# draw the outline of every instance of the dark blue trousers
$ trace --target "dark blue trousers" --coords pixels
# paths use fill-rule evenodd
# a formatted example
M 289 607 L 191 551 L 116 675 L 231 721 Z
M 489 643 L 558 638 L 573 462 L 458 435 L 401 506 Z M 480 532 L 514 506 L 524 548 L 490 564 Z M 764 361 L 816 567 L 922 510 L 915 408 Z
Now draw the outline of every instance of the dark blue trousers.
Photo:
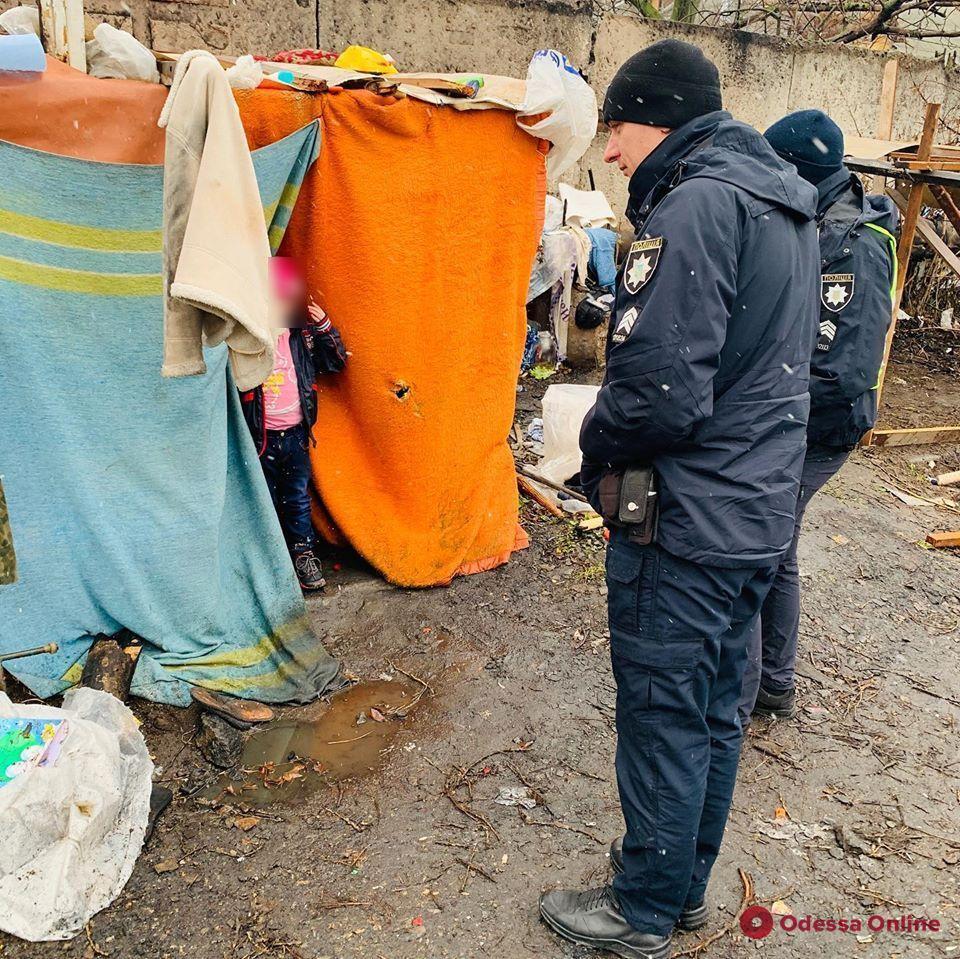
M 761 685 L 770 692 L 781 693 L 793 688 L 798 642 L 800 611 L 800 580 L 797 553 L 800 534 L 806 508 L 812 498 L 840 469 L 850 454 L 850 450 L 812 446 L 807 451 L 803 467 L 792 543 L 776 571 L 771 588 L 765 599 L 758 617 L 751 627 L 748 645 L 748 660 L 740 709 L 742 722 L 747 725 Z
M 624 872 L 613 881 L 626 919 L 639 931 L 665 935 L 671 932 L 683 906 L 701 902 L 721 843 L 733 793 L 742 735 L 738 714 L 746 656 L 747 633 L 771 582 L 773 569 L 726 569 L 696 565 L 674 556 L 656 545 L 636 546 L 615 529 L 607 552 L 607 580 L 612 662 L 617 686 L 617 777 L 625 825 Z
M 278 431 L 268 430 L 265 450 L 261 458 L 262 466 L 289 550 L 294 555 L 313 549 L 315 545 L 315 533 L 312 525 L 309 486 L 311 472 L 308 452 L 309 434 L 302 423 L 287 430 Z

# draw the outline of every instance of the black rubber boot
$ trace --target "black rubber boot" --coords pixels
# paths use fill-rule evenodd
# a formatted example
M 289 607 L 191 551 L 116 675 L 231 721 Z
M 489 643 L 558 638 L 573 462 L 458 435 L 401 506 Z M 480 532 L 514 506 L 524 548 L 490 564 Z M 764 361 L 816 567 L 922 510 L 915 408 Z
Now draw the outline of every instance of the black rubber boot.
M 708 922 L 708 914 L 705 900 L 699 903 L 687 904 L 682 910 L 676 924 L 676 928 L 685 932 L 691 932 L 703 927 Z M 615 873 L 623 873 L 623 837 L 617 837 L 611 844 L 609 853 L 612 868 Z
M 794 688 L 782 693 L 774 693 L 766 690 L 761 686 L 758 693 L 752 715 L 759 716 L 775 717 L 781 719 L 792 719 L 796 714 L 796 694 Z
M 540 913 L 545 923 L 563 937 L 578 944 L 613 953 L 627 959 L 668 959 L 671 953 L 671 937 L 639 932 L 630 925 L 623 915 L 612 886 L 583 891 L 559 890 L 544 894 L 540 901 Z
M 311 550 L 298 553 L 294 558 L 294 565 L 301 588 L 305 591 L 321 590 L 326 586 L 320 561 Z

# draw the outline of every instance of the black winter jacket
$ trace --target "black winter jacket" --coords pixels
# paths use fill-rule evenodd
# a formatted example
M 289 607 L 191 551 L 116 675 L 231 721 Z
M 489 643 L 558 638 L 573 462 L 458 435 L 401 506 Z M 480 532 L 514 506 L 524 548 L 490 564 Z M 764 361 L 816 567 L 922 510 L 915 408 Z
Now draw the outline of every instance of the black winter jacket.
M 817 192 L 777 155 L 758 132 L 721 111 L 697 119 L 674 131 L 632 175 L 628 211 L 638 234 L 620 273 L 608 347 L 606 374 L 595 406 L 585 418 L 580 439 L 584 459 L 583 480 L 596 507 L 596 484 L 603 466 L 655 465 L 661 486 L 658 543 L 669 552 L 694 562 L 721 567 L 774 566 L 792 540 L 809 407 L 809 365 L 816 330 L 819 263 L 815 222 Z
M 297 377 L 300 403 L 303 414 L 303 421 L 309 429 L 316 422 L 318 409 L 316 380 L 319 373 L 338 372 L 345 364 L 346 355 L 336 329 L 332 327 L 323 335 L 307 327 L 291 329 L 289 337 L 291 356 Z M 264 403 L 263 387 L 259 386 L 254 389 L 240 394 L 243 413 L 256 445 L 258 457 L 265 453 L 267 437 Z
M 866 194 L 858 178 L 845 168 L 819 185 L 820 195 L 828 202 L 818 218 L 821 265 L 819 333 L 811 361 L 811 409 L 808 430 L 809 444 L 839 448 L 851 448 L 875 425 L 877 413 L 877 386 L 886 335 L 892 316 L 892 296 L 896 278 L 896 248 L 897 210 L 889 198 Z

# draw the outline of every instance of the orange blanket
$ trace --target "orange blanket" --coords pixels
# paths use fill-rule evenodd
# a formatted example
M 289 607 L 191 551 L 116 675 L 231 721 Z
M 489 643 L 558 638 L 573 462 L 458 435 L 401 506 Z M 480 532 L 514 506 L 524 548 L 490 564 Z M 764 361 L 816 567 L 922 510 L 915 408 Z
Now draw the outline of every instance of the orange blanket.
M 138 81 L 96 79 L 76 70 L 51 57 L 47 57 L 47 71 L 38 75 L 25 75 L 0 71 L 0 139 L 43 151 L 88 160 L 118 163 L 163 164 L 165 132 L 156 126 L 167 94 L 167 87 Z
M 266 144 L 320 116 L 323 125 L 320 157 L 303 186 L 281 251 L 303 262 L 311 289 L 341 330 L 350 358 L 345 372 L 320 383 L 320 410 L 312 456 L 315 484 L 336 532 L 391 581 L 408 586 L 430 586 L 504 562 L 526 539 L 517 524 L 518 503 L 513 460 L 506 441 L 513 420 L 516 381 L 525 333 L 524 307 L 530 269 L 539 237 L 545 192 L 544 158 L 536 140 L 518 129 L 513 114 L 498 110 L 464 112 L 360 91 L 314 95 L 262 90 L 236 94 L 251 148 Z

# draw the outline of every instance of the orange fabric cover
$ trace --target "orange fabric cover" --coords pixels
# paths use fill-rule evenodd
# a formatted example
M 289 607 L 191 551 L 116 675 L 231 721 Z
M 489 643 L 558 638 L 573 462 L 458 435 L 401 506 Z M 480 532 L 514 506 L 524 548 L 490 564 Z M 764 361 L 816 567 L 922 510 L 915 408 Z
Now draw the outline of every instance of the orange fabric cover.
M 167 87 L 140 81 L 93 78 L 49 56 L 45 73 L 21 75 L 0 71 L 0 138 L 41 151 L 88 160 L 118 163 L 163 164 L 165 132 L 156 125 L 167 94 Z
M 302 261 L 311 291 L 341 330 L 350 357 L 344 374 L 320 379 L 320 411 L 312 456 L 315 484 L 333 523 L 344 539 L 393 583 L 427 587 L 503 563 L 526 539 L 519 527 L 514 464 L 506 439 L 513 421 L 516 382 L 525 334 L 525 298 L 540 231 L 546 186 L 544 160 L 538 141 L 517 128 L 513 113 L 499 110 L 460 112 L 408 99 L 385 98 L 363 91 L 315 95 L 262 90 L 236 93 L 251 147 L 267 144 L 319 116 L 323 124 L 320 157 L 303 186 L 281 251 Z

